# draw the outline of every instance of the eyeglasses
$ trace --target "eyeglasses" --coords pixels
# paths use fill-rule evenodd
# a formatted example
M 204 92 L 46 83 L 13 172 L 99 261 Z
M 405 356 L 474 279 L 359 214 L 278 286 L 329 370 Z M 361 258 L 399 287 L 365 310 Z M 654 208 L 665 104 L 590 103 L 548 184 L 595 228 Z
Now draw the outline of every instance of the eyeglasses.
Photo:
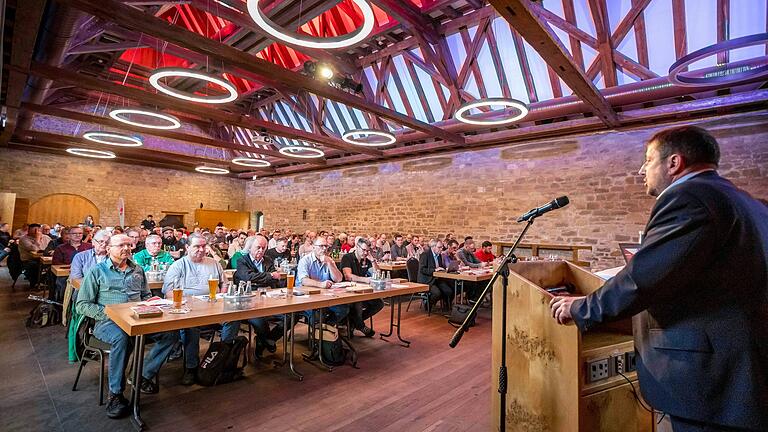
M 111 245 L 110 246 L 110 247 L 125 248 L 132 248 L 134 244 L 130 243 L 121 243 L 123 244 Z
M 97 240 L 93 239 L 92 242 L 92 243 L 96 243 L 97 244 L 102 245 L 106 244 L 106 241 L 102 240 Z
M 330 246 L 326 244 L 320 245 L 316 245 L 318 244 L 314 245 L 314 247 L 322 248 L 326 249 Z

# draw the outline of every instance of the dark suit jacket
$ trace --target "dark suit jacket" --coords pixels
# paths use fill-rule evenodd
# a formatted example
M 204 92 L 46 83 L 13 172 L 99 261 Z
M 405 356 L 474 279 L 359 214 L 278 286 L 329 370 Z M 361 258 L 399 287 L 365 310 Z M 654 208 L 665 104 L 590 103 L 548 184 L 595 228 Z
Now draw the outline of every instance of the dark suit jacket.
M 716 424 L 759 430 L 768 430 L 768 208 L 714 172 L 705 172 L 667 190 L 656 202 L 646 228 L 646 236 L 639 251 L 623 270 L 592 295 L 573 303 L 571 313 L 580 329 L 585 330 L 598 324 L 642 313 L 634 318 L 635 346 L 638 353 L 638 372 L 642 394 L 653 407 L 675 416 Z
M 428 284 L 432 285 L 435 283 L 435 279 L 432 274 L 436 268 L 435 261 L 431 249 L 427 248 L 419 257 L 419 262 L 418 283 Z M 443 260 L 441 254 L 438 254 L 439 267 L 444 267 Z
M 268 286 L 272 288 L 277 288 L 278 280 L 272 278 L 271 273 L 276 271 L 273 260 L 267 256 L 263 256 L 262 266 L 264 270 L 263 272 L 258 270 L 252 260 L 249 254 L 245 254 L 237 260 L 236 271 L 233 277 L 233 282 L 236 286 L 241 281 L 249 281 L 256 286 Z

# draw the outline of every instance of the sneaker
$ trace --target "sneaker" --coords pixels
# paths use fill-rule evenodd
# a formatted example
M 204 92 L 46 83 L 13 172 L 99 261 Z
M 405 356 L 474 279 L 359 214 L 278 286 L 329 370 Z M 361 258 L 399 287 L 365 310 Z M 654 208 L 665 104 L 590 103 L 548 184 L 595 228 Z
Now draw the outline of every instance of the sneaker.
M 159 392 L 159 388 L 154 382 L 154 380 L 142 377 L 140 388 L 140 392 L 147 394 L 155 394 Z
M 108 418 L 116 419 L 124 417 L 129 413 L 129 404 L 126 398 L 121 394 L 114 394 L 110 393 L 108 398 L 108 402 L 106 410 Z
M 270 353 L 274 354 L 277 350 L 277 346 L 275 341 L 267 339 L 266 342 L 266 350 Z
M 358 329 L 365 337 L 372 337 L 375 335 L 375 331 L 372 329 L 366 326 L 364 326 Z
M 182 379 L 182 385 L 188 386 L 192 385 L 196 382 L 197 372 L 197 368 L 192 368 L 190 369 L 185 369 Z

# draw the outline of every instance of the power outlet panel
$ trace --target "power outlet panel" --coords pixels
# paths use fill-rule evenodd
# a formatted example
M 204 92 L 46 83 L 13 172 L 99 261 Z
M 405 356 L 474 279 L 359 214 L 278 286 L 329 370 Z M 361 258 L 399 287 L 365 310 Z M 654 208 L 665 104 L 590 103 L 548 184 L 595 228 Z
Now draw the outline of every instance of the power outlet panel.
M 625 373 L 625 353 L 620 354 L 616 354 L 611 357 L 611 363 L 613 375 L 622 374 L 620 373 Z
M 631 372 L 636 371 L 637 367 L 636 357 L 636 353 L 633 351 L 629 352 L 629 351 L 624 354 L 625 359 L 624 360 L 624 368 L 626 372 Z
M 594 360 L 587 363 L 587 372 L 588 382 L 590 383 L 611 377 L 611 372 L 609 358 L 604 358 L 602 359 Z

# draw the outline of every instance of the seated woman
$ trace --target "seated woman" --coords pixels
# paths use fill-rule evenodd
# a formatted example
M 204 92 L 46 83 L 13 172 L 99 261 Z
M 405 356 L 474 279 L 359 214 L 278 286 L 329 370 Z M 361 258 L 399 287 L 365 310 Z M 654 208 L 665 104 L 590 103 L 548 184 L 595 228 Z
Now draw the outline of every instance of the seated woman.
M 262 234 L 247 238 L 243 252 L 248 252 L 237 260 L 236 271 L 233 277 L 233 284 L 238 285 L 241 281 L 250 282 L 255 287 L 265 287 L 275 288 L 279 281 L 280 275 L 270 257 L 264 255 L 268 247 L 268 240 Z M 249 319 L 248 321 L 253 327 L 257 334 L 255 353 L 256 358 L 261 358 L 265 348 L 271 353 L 276 352 L 276 343 L 281 337 L 283 333 L 282 316 L 265 317 Z M 275 326 L 270 329 L 271 324 Z

